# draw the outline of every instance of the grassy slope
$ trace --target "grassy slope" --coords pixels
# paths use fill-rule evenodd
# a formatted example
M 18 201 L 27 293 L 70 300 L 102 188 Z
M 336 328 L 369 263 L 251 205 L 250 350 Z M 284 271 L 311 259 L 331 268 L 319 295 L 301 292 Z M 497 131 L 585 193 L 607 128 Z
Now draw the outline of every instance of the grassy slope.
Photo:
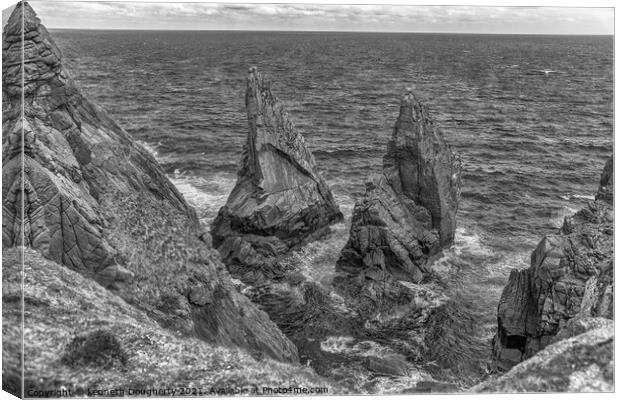
M 109 242 L 117 250 L 116 261 L 134 275 L 131 281 L 120 285 L 114 292 L 132 305 L 144 311 L 161 325 L 176 332 L 197 336 L 208 342 L 228 346 L 237 346 L 250 350 L 256 357 L 265 356 L 282 361 L 296 361 L 298 351 L 264 312 L 260 310 L 236 290 L 225 267 L 220 260 L 216 251 L 199 239 L 199 227 L 165 201 L 156 200 L 144 192 L 102 196 L 100 201 L 108 222 L 105 234 Z M 204 293 L 208 299 L 205 305 L 197 305 L 190 301 L 193 292 Z
M 212 345 L 191 337 L 179 335 L 161 327 L 145 314 L 90 279 L 44 258 L 37 251 L 25 250 L 25 375 L 26 389 L 53 390 L 63 386 L 76 392 L 88 388 L 110 389 L 116 387 L 146 388 L 215 387 L 288 386 L 329 387 L 330 393 L 341 392 L 308 368 L 269 360 L 257 361 L 243 351 Z M 20 255 L 18 249 L 4 249 L 3 254 L 3 387 L 14 392 L 18 388 L 21 314 L 20 287 Z M 96 335 L 105 336 L 107 345 L 92 346 L 87 339 Z M 103 340 L 93 340 L 101 345 Z
M 614 333 L 613 324 L 601 328 L 590 330 L 577 336 L 565 339 L 551 345 L 542 350 L 532 357 L 518 364 L 502 376 L 490 379 L 472 389 L 475 392 L 606 392 L 614 390 L 613 376 L 614 360 L 613 362 Z

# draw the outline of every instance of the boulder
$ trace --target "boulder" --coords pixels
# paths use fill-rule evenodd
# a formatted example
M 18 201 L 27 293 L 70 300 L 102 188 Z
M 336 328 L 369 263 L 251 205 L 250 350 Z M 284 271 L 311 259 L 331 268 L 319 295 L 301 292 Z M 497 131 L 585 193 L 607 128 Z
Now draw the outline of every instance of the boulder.
M 608 188 L 613 187 L 611 167 L 614 163 L 610 160 L 605 167 L 596 200 L 572 216 L 566 218 L 562 227 L 557 233 L 545 236 L 532 253 L 530 267 L 524 270 L 513 270 L 501 296 L 498 308 L 498 330 L 493 341 L 493 350 L 497 366 L 504 370 L 536 353 L 554 340 L 555 335 L 574 318 L 600 317 L 613 319 L 613 196 L 613 190 L 609 193 Z
M 292 248 L 323 234 L 328 230 L 330 224 L 341 221 L 343 217 L 328 186 L 319 174 L 313 155 L 309 150 L 302 135 L 296 130 L 283 105 L 272 93 L 270 82 L 266 81 L 256 68 L 252 66 L 247 79 L 246 104 L 249 127 L 247 142 L 244 148 L 237 182 L 226 203 L 220 210 L 212 225 L 211 232 L 214 246 L 218 248 L 226 264 L 232 267 L 233 274 L 237 269 L 233 266 L 240 266 L 240 272 L 270 269 L 279 257 Z
M 135 278 L 133 273 L 122 266 L 118 265 L 113 265 L 105 268 L 94 276 L 95 281 L 104 287 L 109 288 L 115 288 L 119 284 L 130 282 Z
M 614 331 L 613 324 L 589 330 L 576 336 L 564 339 L 550 345 L 526 360 L 513 367 L 503 375 L 489 379 L 471 389 L 474 392 L 612 392 L 614 388 Z
M 589 331 L 604 328 L 609 328 L 613 329 L 614 325 L 614 321 L 610 319 L 599 317 L 586 317 L 580 318 L 579 316 L 569 320 L 565 326 L 555 336 L 551 342 L 554 343 L 570 338 L 578 336 Z
M 431 273 L 429 265 L 442 249 L 453 242 L 460 189 L 460 161 L 452 152 L 439 130 L 435 128 L 425 106 L 415 98 L 410 90 L 401 99 L 400 113 L 395 125 L 392 138 L 388 143 L 382 174 L 374 175 L 366 185 L 366 193 L 354 206 L 349 239 L 342 251 L 336 266 L 339 275 L 335 280 L 336 284 L 358 308 L 363 308 L 365 313 L 372 309 L 373 305 L 397 302 L 410 297 L 406 288 L 401 288 L 397 281 L 420 282 Z M 361 301 L 361 293 L 369 301 Z
M 337 269 L 356 275 L 362 271 L 368 277 L 381 275 L 386 271 L 396 279 L 419 282 L 429 270 L 427 262 L 430 256 L 441 250 L 438 232 L 431 227 L 431 217 L 427 209 L 399 196 L 393 189 L 384 175 L 376 175 L 366 185 L 366 191 L 364 197 L 356 203 L 353 213 L 349 240 L 342 252 L 337 264 Z
M 136 308 L 144 310 L 162 326 L 182 335 L 197 337 L 207 342 L 248 349 L 255 355 L 290 362 L 298 361 L 297 349 L 265 314 L 236 290 L 216 251 L 198 237 L 201 232 L 195 211 L 189 206 L 153 157 L 130 137 L 107 113 L 84 97 L 63 65 L 61 52 L 28 3 L 19 2 L 10 16 L 3 35 L 3 214 L 3 249 L 24 245 L 35 250 L 47 259 L 71 269 L 109 289 Z
M 393 355 L 386 355 L 381 357 L 375 356 L 369 356 L 365 358 L 364 365 L 365 367 L 376 375 L 393 376 L 407 376 L 410 368 L 403 356 Z

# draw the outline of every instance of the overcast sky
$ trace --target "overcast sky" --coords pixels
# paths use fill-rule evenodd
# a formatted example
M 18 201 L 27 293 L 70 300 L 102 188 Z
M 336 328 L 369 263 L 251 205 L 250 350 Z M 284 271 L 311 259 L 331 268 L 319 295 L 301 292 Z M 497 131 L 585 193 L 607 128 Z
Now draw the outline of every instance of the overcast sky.
M 343 31 L 432 32 L 493 33 L 565 34 L 613 34 L 613 8 L 523 7 L 424 6 L 382 5 L 276 4 L 158 3 L 134 2 L 89 2 L 43 1 L 31 0 L 30 3 L 48 28 L 113 29 L 258 30 L 318 30 Z

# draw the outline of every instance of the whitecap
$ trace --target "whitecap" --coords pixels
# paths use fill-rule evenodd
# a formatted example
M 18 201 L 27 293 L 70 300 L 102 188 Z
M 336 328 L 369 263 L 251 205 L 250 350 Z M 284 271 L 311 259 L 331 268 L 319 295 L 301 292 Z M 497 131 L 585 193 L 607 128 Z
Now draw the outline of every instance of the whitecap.
M 548 223 L 552 226 L 559 228 L 563 225 L 565 217 L 570 216 L 574 214 L 579 210 L 576 208 L 570 207 L 565 205 L 561 210 L 555 211 L 549 219 Z
M 595 200 L 595 196 L 590 194 L 568 194 L 564 195 L 560 195 L 559 197 L 564 200 L 569 201 L 573 199 L 580 199 L 584 200 L 593 201 Z
M 142 147 L 150 154 L 161 164 L 165 164 L 170 163 L 175 161 L 175 156 L 171 154 L 169 155 L 162 155 L 159 150 L 158 147 L 162 145 L 161 141 L 156 144 L 154 144 L 138 140 L 135 142 Z
M 576 194 L 571 197 L 578 199 L 583 199 L 591 201 L 593 201 L 595 200 L 595 196 L 591 195 L 586 195 Z
M 350 336 L 328 336 L 325 340 L 321 341 L 320 346 L 322 351 L 339 354 L 352 355 L 363 357 L 373 356 L 375 357 L 394 356 L 398 354 L 388 347 L 380 344 L 371 340 L 358 341 L 354 338 Z
M 354 338 L 349 336 L 330 336 L 324 340 L 320 344 L 321 350 L 325 352 L 341 354 L 342 353 L 348 353 L 352 352 L 352 343 L 354 342 Z
M 234 176 L 220 174 L 216 174 L 208 178 L 200 177 L 177 168 L 168 177 L 189 204 L 197 210 L 202 221 L 208 224 L 215 216 L 219 210 L 225 203 L 234 186 L 236 179 Z M 149 152 L 161 164 L 174 160 L 174 156 L 163 156 L 159 153 L 158 148 L 162 143 L 154 144 L 138 140 L 136 142 Z
M 454 244 L 451 249 L 453 249 L 457 256 L 459 256 L 466 252 L 467 253 L 483 256 L 492 254 L 492 249 L 489 247 L 483 244 L 479 233 L 473 229 L 468 229 L 462 226 L 458 226 L 455 232 L 455 237 Z
M 190 174 L 175 171 L 175 174 L 169 177 L 172 182 L 183 196 L 188 203 L 196 209 L 202 222 L 209 224 L 216 215 L 219 210 L 225 203 L 235 183 L 235 178 L 227 175 L 226 176 L 218 174 L 208 179 Z
M 334 190 L 332 187 L 332 191 L 334 195 L 334 199 L 344 217 L 345 221 L 350 221 L 355 204 L 355 200 L 349 194 Z
M 136 143 L 143 147 L 149 153 L 156 159 L 158 159 L 159 154 L 156 147 L 153 145 L 144 141 L 136 140 Z
M 535 71 L 540 72 L 546 75 L 548 75 L 554 73 L 558 73 L 558 71 L 547 69 L 540 69 Z

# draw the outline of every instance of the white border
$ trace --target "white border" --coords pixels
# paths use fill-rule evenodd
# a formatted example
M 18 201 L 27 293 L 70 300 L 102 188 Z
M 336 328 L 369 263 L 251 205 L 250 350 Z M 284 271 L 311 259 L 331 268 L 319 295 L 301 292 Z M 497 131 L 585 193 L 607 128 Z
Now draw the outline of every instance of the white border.
M 383 4 L 406 5 L 437 5 L 470 6 L 533 6 L 542 7 L 546 6 L 561 7 L 608 7 L 615 8 L 615 2 L 611 0 L 517 0 L 513 1 L 471 0 L 453 0 L 449 1 L 427 0 L 389 0 L 385 1 L 377 0 L 299 0 L 277 1 L 243 0 L 222 0 L 209 2 L 228 3 L 244 3 L 249 4 L 272 3 L 319 4 Z M 526 396 L 528 400 L 549 399 L 563 399 L 569 396 L 571 400 L 590 400 L 594 396 L 598 399 L 615 399 L 615 393 L 605 394 L 571 393 L 561 394 L 463 394 L 459 393 L 451 396 L 460 396 L 467 399 L 472 399 L 480 397 L 488 399 L 495 399 L 524 400 L 521 398 Z M 615 141 L 615 134 L 618 130 L 616 117 L 618 110 L 618 104 L 616 100 L 616 94 L 618 90 L 617 76 L 618 70 L 615 56 L 619 49 L 618 43 L 614 38 L 614 155 L 616 150 Z M 407 395 L 389 396 L 395 400 L 436 399 L 442 395 L 437 394 L 433 395 Z M 348 400 L 353 399 L 360 400 L 380 398 L 385 396 L 329 396 L 330 399 Z M 150 3 L 155 2 L 161 3 L 170 2 L 176 3 L 185 2 L 200 2 L 198 1 L 166 0 L 130 0 L 134 2 Z M 14 5 L 16 1 L 6 0 L 0 0 L 0 7 L 4 9 Z M 0 400 L 15 399 L 15 397 L 3 391 L 0 394 Z M 618 368 L 614 367 L 614 383 L 618 385 Z M 614 167 L 614 176 L 617 176 L 619 167 L 616 159 Z M 615 298 L 615 310 L 618 310 L 618 294 Z M 618 240 L 615 234 L 614 239 L 614 246 L 617 250 Z M 619 213 L 616 207 L 615 214 L 615 221 L 618 221 Z M 109 2 L 123 2 L 128 0 L 103 0 Z M 79 0 L 85 2 L 96 2 L 102 0 Z M 260 397 L 266 399 L 274 399 L 277 397 Z M 617 360 L 617 351 L 615 351 L 614 360 Z M 616 254 L 616 262 L 619 255 Z M 36 1 L 32 3 L 36 6 Z

